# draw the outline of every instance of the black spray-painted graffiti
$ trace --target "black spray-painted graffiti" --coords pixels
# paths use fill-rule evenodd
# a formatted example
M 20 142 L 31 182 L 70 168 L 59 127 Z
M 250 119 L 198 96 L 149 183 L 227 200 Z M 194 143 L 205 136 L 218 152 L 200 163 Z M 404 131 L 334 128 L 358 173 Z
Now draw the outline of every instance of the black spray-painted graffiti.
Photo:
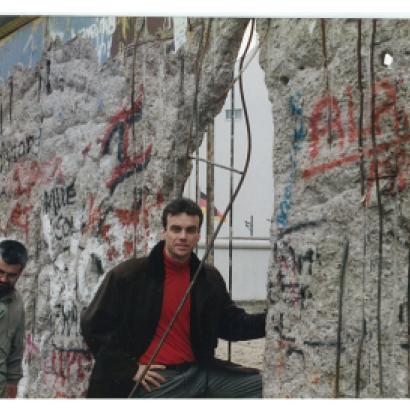
M 50 217 L 52 233 L 55 239 L 59 241 L 70 236 L 74 233 L 74 217 L 66 212 L 62 212 L 66 206 L 75 205 L 76 196 L 75 181 L 66 186 L 64 185 L 57 185 L 49 190 L 45 190 L 43 196 L 43 208 L 45 213 Z
M 63 304 L 58 304 L 55 306 L 56 312 L 56 320 L 60 319 L 62 325 L 61 332 L 61 336 L 65 336 L 69 337 L 73 335 L 78 336 L 77 326 L 78 318 L 78 313 L 77 308 L 74 304 L 71 309 L 66 309 Z
M 53 332 L 51 342 L 55 349 L 62 350 L 67 350 L 88 351 L 82 339 L 80 332 L 80 327 L 79 314 L 82 308 L 82 306 L 76 301 L 74 300 L 69 303 L 65 302 L 58 302 L 53 308 L 53 312 L 51 316 Z
M 320 256 L 316 249 L 308 248 L 303 254 L 297 254 L 293 248 L 284 242 L 285 251 L 278 255 L 277 243 L 274 247 L 274 260 L 277 267 L 277 283 L 281 292 L 281 298 L 284 302 L 293 306 L 303 309 L 307 300 L 313 298 L 308 283 L 302 283 L 302 278 L 307 276 L 309 278 L 312 274 L 313 267 L 315 263 L 320 264 Z M 273 294 L 270 290 L 269 295 Z
M 69 217 L 61 215 L 59 215 L 58 218 L 53 221 L 52 226 L 54 234 L 55 239 L 60 240 L 67 237 L 71 236 L 74 232 L 74 221 L 73 216 L 69 216 Z
M 74 204 L 76 196 L 76 191 L 74 185 L 74 181 L 68 186 L 57 186 L 53 188 L 49 191 L 44 191 L 43 204 L 44 209 L 47 214 L 53 213 L 49 216 L 57 216 L 60 210 L 65 206 Z
M 24 138 L 18 142 L 13 143 L 1 142 L 0 145 L 0 173 L 7 172 L 13 164 L 17 162 L 23 158 L 32 151 L 32 148 L 39 142 L 40 134 L 36 136 L 34 135 L 29 135 Z

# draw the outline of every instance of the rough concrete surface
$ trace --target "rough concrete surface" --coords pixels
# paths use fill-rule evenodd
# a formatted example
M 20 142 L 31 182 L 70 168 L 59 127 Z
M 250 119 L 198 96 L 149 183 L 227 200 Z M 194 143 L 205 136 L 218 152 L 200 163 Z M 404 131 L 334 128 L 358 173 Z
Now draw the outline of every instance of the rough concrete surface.
M 262 43 L 260 62 L 265 71 L 275 126 L 273 157 L 275 198 L 272 226 L 272 253 L 268 290 L 269 307 L 265 357 L 264 391 L 265 397 L 406 397 L 408 393 L 408 322 L 409 204 L 410 145 L 408 118 L 409 102 L 408 37 L 410 26 L 409 20 L 378 20 L 373 28 L 372 20 L 361 20 L 353 19 L 279 19 L 258 21 L 257 29 Z M 386 52 L 393 57 L 392 65 L 383 64 Z
M 0 234 L 27 242 L 31 259 L 19 286 L 26 303 L 27 332 L 23 379 L 19 387 L 19 397 L 82 397 L 85 393 L 93 360 L 79 333 L 79 317 L 108 269 L 127 257 L 144 254 L 159 238 L 161 210 L 164 202 L 180 193 L 191 167 L 188 157 L 201 142 L 205 125 L 220 110 L 230 85 L 231 72 L 248 19 L 189 19 L 184 46 L 174 53 L 172 28 L 154 19 L 119 19 L 91 30 L 104 46 L 101 50 L 82 34 L 63 42 L 58 35 L 51 39 L 46 31 L 59 23 L 44 24 L 44 43 L 36 43 L 28 31 L 27 46 L 8 49 L 30 51 L 29 59 L 43 50 L 39 63 L 16 65 L 7 81 L 0 83 Z M 408 394 L 409 314 L 408 282 L 410 215 L 409 182 L 409 22 L 405 20 L 364 20 L 350 19 L 263 19 L 256 22 L 261 45 L 260 58 L 272 106 L 275 129 L 273 157 L 275 198 L 272 222 L 272 256 L 269 270 L 267 331 L 264 366 L 264 397 L 404 397 Z M 386 53 L 394 59 L 391 64 L 384 63 Z
M 43 57 L 35 67 L 16 66 L 8 82 L 1 84 L 1 113 L 0 192 L 1 235 L 23 240 L 28 245 L 30 261 L 19 283 L 26 305 L 27 335 L 24 362 L 24 377 L 19 387 L 19 397 L 82 397 L 85 393 L 93 360 L 79 333 L 79 319 L 81 311 L 90 301 L 105 272 L 125 258 L 146 253 L 160 237 L 160 215 L 164 202 L 178 195 L 190 170 L 188 156 L 200 144 L 205 125 L 221 108 L 228 90 L 232 69 L 246 24 L 247 19 L 190 19 L 186 43 L 174 53 L 172 29 L 162 28 L 154 35 L 144 28 L 144 18 L 136 18 L 128 46 L 104 64 L 99 64 L 96 50 L 88 40 L 80 35 L 68 42 L 50 41 L 46 36 Z

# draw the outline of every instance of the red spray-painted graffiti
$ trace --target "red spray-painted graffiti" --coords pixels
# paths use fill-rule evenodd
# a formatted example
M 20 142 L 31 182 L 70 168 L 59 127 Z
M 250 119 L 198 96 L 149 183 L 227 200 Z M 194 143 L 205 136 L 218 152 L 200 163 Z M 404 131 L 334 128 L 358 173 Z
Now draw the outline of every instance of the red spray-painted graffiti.
M 62 160 L 60 157 L 56 157 L 51 160 L 43 162 L 33 161 L 23 161 L 25 162 L 15 164 L 11 173 L 11 180 L 9 183 L 9 192 L 14 194 L 16 196 L 21 196 L 25 194 L 30 195 L 33 188 L 37 185 L 47 185 L 54 181 L 63 184 L 64 182 L 64 178 L 62 170 Z
M 87 199 L 87 220 L 82 229 L 82 234 L 85 235 L 89 234 L 95 230 L 95 234 L 101 237 L 103 241 L 110 245 L 106 256 L 110 262 L 121 256 L 121 251 L 111 244 L 110 235 L 110 231 L 112 227 L 112 223 L 105 223 L 111 214 L 116 218 L 121 226 L 126 230 L 132 228 L 128 233 L 132 235 L 134 229 L 142 223 L 145 232 L 145 236 L 148 237 L 150 233 L 150 216 L 154 208 L 158 209 L 162 206 L 164 199 L 160 189 L 154 196 L 154 201 L 146 189 L 140 189 L 136 194 L 130 209 L 110 207 L 104 211 L 103 205 L 97 205 L 93 194 L 89 193 Z M 122 253 L 124 257 L 128 257 L 132 254 L 134 247 L 134 241 L 127 237 L 123 240 L 123 246 Z
M 80 352 L 72 351 L 66 351 L 54 350 L 52 354 L 51 365 L 51 372 L 55 375 L 61 378 L 63 383 L 72 376 L 75 376 L 79 381 L 83 381 L 91 367 L 92 362 L 92 358 L 91 353 Z
M 102 213 L 100 207 L 99 207 L 95 205 L 95 201 L 94 194 L 90 193 L 87 193 L 87 220 L 85 224 L 82 228 L 82 234 L 85 235 L 90 234 L 90 233 L 95 226 L 99 223 L 102 217 Z
M 43 383 L 49 385 L 53 385 L 54 397 L 85 397 L 86 391 L 83 384 L 86 382 L 91 370 L 93 362 L 91 353 L 85 351 L 57 350 L 53 350 L 46 360 L 44 364 Z M 74 391 L 67 382 L 74 383 Z
M 9 234 L 9 230 L 14 227 L 24 232 L 26 241 L 28 240 L 30 223 L 29 220 L 30 214 L 33 207 L 30 203 L 31 196 L 33 189 L 37 186 L 46 186 L 54 181 L 60 183 L 64 183 L 64 178 L 62 170 L 62 158 L 56 157 L 51 160 L 42 162 L 36 161 L 25 161 L 14 164 L 12 169 L 10 170 L 5 179 L 5 186 L 3 186 L 3 192 L 12 197 L 17 197 L 18 199 L 11 212 L 9 218 L 1 230 L 5 235 Z
M 33 335 L 30 333 L 28 333 L 26 339 L 25 348 L 27 356 L 27 361 L 30 363 L 33 357 L 38 355 L 40 351 L 36 344 L 34 343 L 33 339 Z
M 362 134 L 364 145 L 362 153 L 364 159 L 372 159 L 376 154 L 378 158 L 379 169 L 383 173 L 382 177 L 391 179 L 389 190 L 393 192 L 395 183 L 398 191 L 404 190 L 408 183 L 408 176 L 410 168 L 410 150 L 405 150 L 404 145 L 410 141 L 409 122 L 407 113 L 397 109 L 397 84 L 393 85 L 389 80 L 383 79 L 375 84 L 376 102 L 374 121 L 375 136 L 379 139 L 376 148 L 372 147 L 370 138 L 371 134 L 370 126 L 363 129 Z M 343 126 L 341 104 L 335 97 L 327 96 L 320 99 L 315 105 L 309 120 L 309 126 L 311 135 L 310 154 L 313 163 L 320 161 L 321 157 L 327 159 L 320 163 L 312 165 L 301 172 L 305 180 L 325 173 L 335 168 L 354 163 L 360 160 L 361 154 L 357 146 L 359 132 L 355 121 L 352 89 L 349 85 L 346 90 L 347 102 L 347 133 Z M 370 160 L 367 178 L 367 185 L 366 202 L 369 202 L 375 179 L 375 162 Z M 336 140 L 336 147 L 330 151 L 323 139 L 330 133 Z M 328 160 L 330 153 L 336 153 L 336 158 Z M 329 109 L 331 113 L 331 118 L 326 117 Z
M 111 142 L 116 134 L 119 139 L 117 147 L 117 157 L 119 164 L 114 167 L 109 178 L 106 182 L 106 186 L 110 189 L 111 195 L 120 183 L 134 173 L 144 170 L 150 161 L 152 149 L 152 144 L 149 144 L 143 153 L 135 153 L 132 155 L 129 154 L 129 132 L 131 124 L 139 121 L 142 117 L 142 110 L 144 94 L 143 86 L 141 84 L 139 94 L 133 103 L 133 106 L 129 109 L 122 109 L 118 112 L 110 119 L 109 124 L 104 133 L 101 143 L 100 156 L 106 155 L 110 148 Z M 82 153 L 85 154 L 87 151 L 87 146 Z
M 23 206 L 18 202 L 11 213 L 10 219 L 7 225 L 12 224 L 24 231 L 26 241 L 28 241 L 29 231 L 29 216 L 30 212 L 33 207 L 31 205 Z

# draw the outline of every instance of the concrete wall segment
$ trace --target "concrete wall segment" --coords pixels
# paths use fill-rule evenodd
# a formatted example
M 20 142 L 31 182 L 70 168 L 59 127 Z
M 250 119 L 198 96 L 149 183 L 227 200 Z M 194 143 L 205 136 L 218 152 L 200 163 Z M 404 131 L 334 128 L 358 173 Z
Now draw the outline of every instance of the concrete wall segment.
M 229 79 L 247 20 L 227 20 L 191 19 L 191 32 L 186 43 L 177 53 L 173 53 L 172 40 L 170 29 L 165 27 L 158 37 L 142 30 L 139 37 L 127 36 L 128 40 L 138 40 L 133 65 L 134 49 L 123 47 L 115 58 L 110 57 L 112 45 L 110 37 L 116 28 L 110 21 L 98 20 L 92 28 L 82 30 L 90 21 L 54 17 L 48 21 L 48 30 L 56 35 L 35 65 L 25 66 L 25 60 L 11 71 L 10 81 L 0 84 L 2 99 L 0 171 L 0 192 L 1 234 L 19 239 L 27 243 L 31 255 L 26 274 L 18 284 L 26 302 L 27 316 L 27 340 L 24 362 L 25 374 L 19 389 L 19 395 L 25 397 L 84 397 L 92 364 L 92 358 L 79 333 L 79 318 L 82 308 L 87 305 L 106 271 L 125 258 L 146 253 L 158 239 L 161 230 L 160 215 L 164 202 L 181 191 L 190 167 L 186 158 L 188 138 L 191 132 L 190 154 L 200 143 L 207 120 L 220 110 L 229 87 Z M 144 19 L 138 17 L 130 27 L 141 29 Z M 191 124 L 194 101 L 197 105 L 197 123 Z M 218 48 L 217 38 L 222 38 L 224 50 Z M 206 33 L 208 46 L 200 46 Z M 105 43 L 100 49 L 95 40 Z
M 261 49 L 260 62 L 265 71 L 275 124 L 275 133 L 273 154 L 275 197 L 272 231 L 273 252 L 269 278 L 270 317 L 265 356 L 264 392 L 266 397 L 405 397 L 407 393 L 407 362 L 408 346 L 405 323 L 405 315 L 409 242 L 409 226 L 400 222 L 406 220 L 409 190 L 407 177 L 408 137 L 407 114 L 409 110 L 407 94 L 409 75 L 405 61 L 408 20 L 377 20 L 374 54 L 375 80 L 375 130 L 381 192 L 383 228 L 383 255 L 381 277 L 379 282 L 379 217 L 375 183 L 374 149 L 371 142 L 370 61 L 371 20 L 362 20 L 361 70 L 364 98 L 363 116 L 364 196 L 361 192 L 360 156 L 358 149 L 358 126 L 360 107 L 357 55 L 358 20 L 354 19 L 280 19 L 274 20 L 260 20 L 257 28 L 261 38 L 269 31 Z M 346 239 L 350 244 L 344 281 L 340 284 L 343 250 Z M 387 51 L 393 55 L 393 65 L 384 66 L 382 56 Z M 378 299 L 380 303 L 380 317 L 378 313 Z

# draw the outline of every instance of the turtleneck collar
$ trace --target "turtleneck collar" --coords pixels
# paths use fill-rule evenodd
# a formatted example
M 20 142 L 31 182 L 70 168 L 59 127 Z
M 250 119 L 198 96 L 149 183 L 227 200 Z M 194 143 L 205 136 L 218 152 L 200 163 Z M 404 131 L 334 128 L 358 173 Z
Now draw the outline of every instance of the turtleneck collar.
M 165 246 L 163 250 L 164 263 L 165 269 L 170 268 L 173 270 L 179 270 L 185 268 L 190 265 L 190 257 L 187 261 L 183 262 L 179 262 L 169 257 L 166 253 Z

